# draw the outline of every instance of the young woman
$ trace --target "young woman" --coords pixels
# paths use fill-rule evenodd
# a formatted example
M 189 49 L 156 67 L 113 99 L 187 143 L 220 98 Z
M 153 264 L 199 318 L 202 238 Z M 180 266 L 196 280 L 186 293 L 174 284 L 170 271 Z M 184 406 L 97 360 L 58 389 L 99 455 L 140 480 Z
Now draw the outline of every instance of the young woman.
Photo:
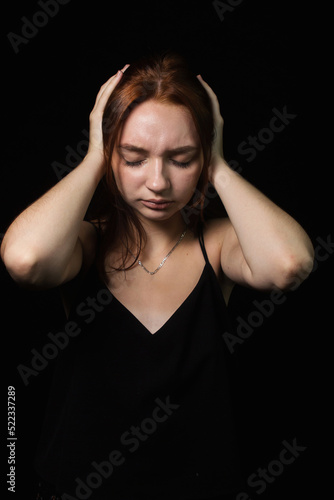
M 45 499 L 57 494 L 63 498 L 188 500 L 193 499 L 226 498 L 240 491 L 237 452 L 229 406 L 224 342 L 221 336 L 227 328 L 226 301 L 234 283 L 261 289 L 287 289 L 306 278 L 312 267 L 313 249 L 308 236 L 296 221 L 230 168 L 224 159 L 222 137 L 223 121 L 215 94 L 200 76 L 194 76 L 179 56 L 168 54 L 128 64 L 102 86 L 90 116 L 90 142 L 87 155 L 78 167 L 18 216 L 6 232 L 1 249 L 1 256 L 11 276 L 20 284 L 31 287 L 60 287 L 68 314 L 67 341 L 58 357 L 54 383 L 36 462 L 37 469 L 44 482 Z M 202 215 L 208 181 L 213 185 L 229 216 L 205 221 Z M 103 188 L 98 216 L 90 222 L 84 219 L 101 179 Z M 71 284 L 78 290 L 71 301 L 67 290 Z

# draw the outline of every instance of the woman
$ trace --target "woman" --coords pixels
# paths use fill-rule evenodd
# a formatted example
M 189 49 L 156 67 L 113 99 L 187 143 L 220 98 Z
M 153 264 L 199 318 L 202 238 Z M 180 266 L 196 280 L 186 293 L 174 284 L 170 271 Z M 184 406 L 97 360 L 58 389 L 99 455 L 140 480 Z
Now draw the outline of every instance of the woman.
M 60 287 L 68 315 L 68 341 L 58 358 L 54 384 L 35 466 L 44 481 L 44 499 L 57 494 L 65 498 L 128 499 L 189 499 L 230 498 L 242 488 L 239 478 L 237 452 L 229 406 L 224 342 L 222 338 L 227 322 L 225 302 L 234 283 L 265 290 L 274 288 L 287 289 L 306 278 L 312 267 L 313 249 L 309 238 L 297 222 L 231 169 L 224 159 L 222 137 L 223 121 L 215 94 L 200 76 L 195 77 L 178 55 L 166 54 L 127 65 L 101 87 L 90 117 L 90 140 L 88 152 L 81 164 L 19 216 L 8 229 L 1 248 L 1 256 L 11 276 L 20 284 L 34 288 Z M 229 216 L 206 221 L 202 217 L 208 180 L 214 187 Z M 104 184 L 103 199 L 97 215 L 91 222 L 83 220 L 101 178 Z M 76 288 L 75 299 L 67 293 L 69 287 Z

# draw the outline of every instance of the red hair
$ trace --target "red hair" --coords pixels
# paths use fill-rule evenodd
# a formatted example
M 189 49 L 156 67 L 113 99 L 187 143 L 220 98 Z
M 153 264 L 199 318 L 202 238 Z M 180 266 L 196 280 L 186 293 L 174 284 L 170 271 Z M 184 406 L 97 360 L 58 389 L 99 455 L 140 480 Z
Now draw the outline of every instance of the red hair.
M 167 103 L 185 106 L 190 112 L 200 139 L 203 156 L 203 168 L 197 186 L 195 196 L 187 210 L 189 224 L 195 231 L 200 217 L 202 217 L 205 197 L 205 189 L 208 183 L 208 168 L 210 161 L 214 127 L 212 108 L 208 94 L 197 78 L 190 70 L 185 60 L 178 54 L 169 53 L 160 55 L 146 57 L 131 64 L 124 74 L 120 82 L 110 96 L 104 111 L 103 122 L 104 154 L 107 168 L 104 183 L 104 207 L 100 212 L 98 219 L 103 225 L 101 244 L 101 273 L 106 274 L 103 268 L 107 252 L 111 249 L 116 239 L 124 244 L 123 263 L 118 269 L 129 269 L 125 267 L 131 246 L 137 245 L 138 250 L 137 259 L 146 236 L 142 226 L 134 211 L 123 199 L 115 183 L 111 166 L 111 160 L 114 148 L 117 144 L 124 122 L 136 105 L 147 100 L 155 100 L 161 103 Z

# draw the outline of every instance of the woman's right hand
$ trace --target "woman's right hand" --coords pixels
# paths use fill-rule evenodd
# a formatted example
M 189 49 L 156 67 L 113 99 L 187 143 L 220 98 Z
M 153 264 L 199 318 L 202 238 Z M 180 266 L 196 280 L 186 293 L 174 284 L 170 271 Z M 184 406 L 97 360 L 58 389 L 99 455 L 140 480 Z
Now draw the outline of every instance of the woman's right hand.
M 98 94 L 97 95 L 94 107 L 91 112 L 89 119 L 90 125 L 89 142 L 89 146 L 87 154 L 92 155 L 92 154 L 98 156 L 104 162 L 103 147 L 103 143 L 102 120 L 105 107 L 108 100 L 111 94 L 121 79 L 125 70 L 130 66 L 127 63 L 123 68 L 114 75 L 106 82 L 102 85 Z
M 96 247 L 96 233 L 93 225 L 84 220 L 90 202 L 104 172 L 105 164 L 103 150 L 102 119 L 105 106 L 111 93 L 122 78 L 123 72 L 118 72 L 102 86 L 97 96 L 94 108 L 90 115 L 90 139 L 88 153 L 81 163 L 32 204 L 27 207 L 13 222 L 7 230 L 1 245 L 1 257 L 9 273 L 13 279 L 24 286 L 32 288 L 49 288 L 56 287 L 71 280 L 84 268 L 88 267 L 95 257 Z M 125 65 L 123 71 L 129 66 Z

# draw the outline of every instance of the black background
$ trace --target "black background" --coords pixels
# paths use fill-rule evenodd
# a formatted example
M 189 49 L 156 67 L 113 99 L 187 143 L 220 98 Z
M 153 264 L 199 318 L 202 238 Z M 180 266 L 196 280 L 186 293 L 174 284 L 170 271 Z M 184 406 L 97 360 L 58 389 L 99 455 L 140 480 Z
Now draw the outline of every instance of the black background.
M 218 95 L 225 122 L 224 149 L 226 158 L 239 164 L 243 175 L 300 222 L 309 234 L 316 247 L 331 234 L 329 200 L 325 187 L 330 181 L 328 168 L 323 162 L 315 163 L 309 158 L 315 124 L 310 122 L 311 95 L 314 89 L 310 81 L 310 68 L 316 68 L 318 56 L 314 48 L 314 29 L 317 23 L 315 10 L 307 12 L 303 3 L 283 1 L 242 1 L 224 13 L 221 20 L 211 1 L 145 2 L 83 2 L 71 0 L 24 44 L 20 43 L 16 54 L 7 36 L 9 31 L 22 36 L 23 16 L 31 21 L 41 8 L 36 1 L 19 1 L 6 8 L 2 41 L 3 51 L 2 96 L 1 233 L 24 208 L 58 181 L 52 165 L 55 161 L 65 165 L 68 145 L 75 150 L 88 129 L 88 117 L 100 85 L 125 64 L 152 50 L 172 48 L 185 55 L 196 74 L 200 73 Z M 284 440 L 307 448 L 293 464 L 287 465 L 281 475 L 259 495 L 254 488 L 245 487 L 250 499 L 300 499 L 308 493 L 315 499 L 322 498 L 329 475 L 326 447 L 329 440 L 329 390 L 326 354 L 330 346 L 332 329 L 329 270 L 333 257 L 322 249 L 323 261 L 299 289 L 286 295 L 286 299 L 230 356 L 234 408 L 243 461 L 244 478 L 278 458 Z M 1 266 L 1 316 L 4 399 L 7 385 L 16 386 L 17 425 L 16 464 L 17 489 L 16 498 L 32 499 L 36 478 L 32 464 L 53 368 L 53 362 L 25 387 L 17 371 L 17 365 L 30 363 L 32 347 L 38 349 L 45 345 L 48 332 L 60 331 L 65 321 L 56 290 L 33 292 L 19 289 Z M 268 126 L 275 108 L 282 111 L 284 107 L 296 117 L 251 161 L 237 149 L 241 143 Z M 231 315 L 236 320 L 239 315 L 246 320 L 254 309 L 254 300 L 268 299 L 268 295 L 237 287 L 233 293 L 230 304 Z

